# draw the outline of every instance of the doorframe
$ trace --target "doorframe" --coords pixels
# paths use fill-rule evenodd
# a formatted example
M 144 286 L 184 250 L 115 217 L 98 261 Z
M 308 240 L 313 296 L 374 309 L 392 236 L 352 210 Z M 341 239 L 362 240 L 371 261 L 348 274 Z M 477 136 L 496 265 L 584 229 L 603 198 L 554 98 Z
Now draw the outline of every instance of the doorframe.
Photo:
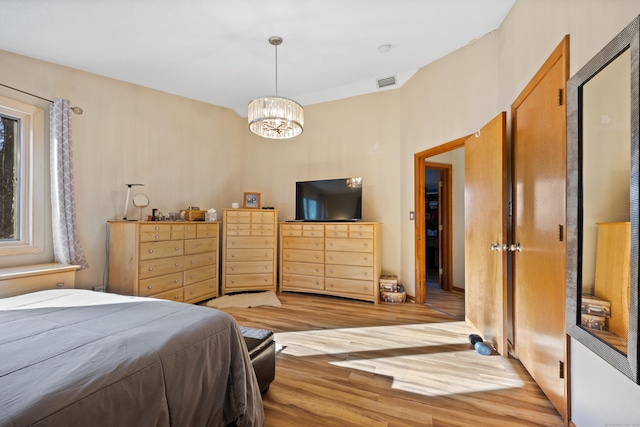
M 414 154 L 414 246 L 415 254 L 414 258 L 415 268 L 415 302 L 423 305 L 426 301 L 426 252 L 424 243 L 426 238 L 426 228 L 423 219 L 426 211 L 425 206 L 424 188 L 425 186 L 425 163 L 427 158 L 463 147 L 465 142 L 472 134 L 453 140 L 441 145 Z

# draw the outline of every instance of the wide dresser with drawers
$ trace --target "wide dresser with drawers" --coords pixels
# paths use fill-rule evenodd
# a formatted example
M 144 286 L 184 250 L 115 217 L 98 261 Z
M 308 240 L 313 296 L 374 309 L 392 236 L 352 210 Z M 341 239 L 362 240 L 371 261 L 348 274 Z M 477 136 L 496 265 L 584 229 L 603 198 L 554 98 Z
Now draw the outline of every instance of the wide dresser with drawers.
M 324 294 L 362 300 L 379 303 L 379 279 L 381 272 L 381 223 L 375 222 L 337 223 L 305 222 L 282 222 L 280 226 L 280 290 Z
M 219 222 L 156 221 L 146 222 L 111 221 L 108 223 L 109 245 L 109 270 L 108 291 L 121 294 L 159 298 L 190 303 L 197 302 L 218 296 L 218 272 Z

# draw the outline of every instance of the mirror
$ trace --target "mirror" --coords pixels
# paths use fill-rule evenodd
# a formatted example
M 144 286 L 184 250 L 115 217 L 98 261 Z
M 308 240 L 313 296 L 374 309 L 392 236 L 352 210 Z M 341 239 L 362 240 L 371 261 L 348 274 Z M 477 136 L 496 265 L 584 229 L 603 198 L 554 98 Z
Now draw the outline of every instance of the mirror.
M 147 207 L 149 204 L 149 200 L 147 196 L 143 194 L 137 194 L 133 197 L 132 201 L 134 205 L 135 206 L 141 208 Z
M 639 90 L 639 16 L 570 79 L 567 85 L 567 333 L 637 383 L 638 379 L 638 143 L 640 127 Z

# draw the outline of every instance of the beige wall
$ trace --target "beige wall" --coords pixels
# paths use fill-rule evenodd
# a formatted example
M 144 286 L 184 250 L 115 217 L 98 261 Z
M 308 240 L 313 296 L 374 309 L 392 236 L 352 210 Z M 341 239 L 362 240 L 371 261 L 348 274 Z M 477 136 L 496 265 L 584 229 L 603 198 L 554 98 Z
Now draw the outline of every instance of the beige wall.
M 146 187 L 134 187 L 132 193 L 145 192 L 152 203 L 143 213 L 131 207 L 128 218 L 146 217 L 154 207 L 168 213 L 194 205 L 205 208 L 229 206 L 242 187 L 244 121 L 233 111 L 106 78 L 0 51 L 0 82 L 46 98 L 63 97 L 84 109 L 84 115 L 72 117 L 73 132 L 78 232 L 91 268 L 77 273 L 78 287 L 90 288 L 103 284 L 107 265 L 106 242 L 107 220 L 122 218 L 127 183 L 144 183 Z M 0 257 L 0 267 L 52 261 L 50 226 L 50 206 L 47 192 L 46 250 L 42 255 Z M 35 99 L 0 87 L 2 95 L 33 103 Z

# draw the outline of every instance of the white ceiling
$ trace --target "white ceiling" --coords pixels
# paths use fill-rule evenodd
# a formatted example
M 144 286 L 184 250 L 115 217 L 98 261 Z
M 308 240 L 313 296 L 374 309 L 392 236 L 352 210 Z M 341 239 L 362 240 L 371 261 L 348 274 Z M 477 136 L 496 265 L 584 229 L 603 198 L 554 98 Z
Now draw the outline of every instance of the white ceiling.
M 281 36 L 285 42 L 278 48 L 278 95 L 294 99 L 303 106 L 377 91 L 377 79 L 396 76 L 398 87 L 405 83 L 418 69 L 466 45 L 499 27 L 515 0 L 140 0 L 0 0 L 0 49 L 233 109 L 245 118 L 247 104 L 255 97 L 275 95 L 275 48 L 267 42 L 270 36 Z M 377 48 L 386 43 L 392 47 L 388 53 L 381 54 Z

